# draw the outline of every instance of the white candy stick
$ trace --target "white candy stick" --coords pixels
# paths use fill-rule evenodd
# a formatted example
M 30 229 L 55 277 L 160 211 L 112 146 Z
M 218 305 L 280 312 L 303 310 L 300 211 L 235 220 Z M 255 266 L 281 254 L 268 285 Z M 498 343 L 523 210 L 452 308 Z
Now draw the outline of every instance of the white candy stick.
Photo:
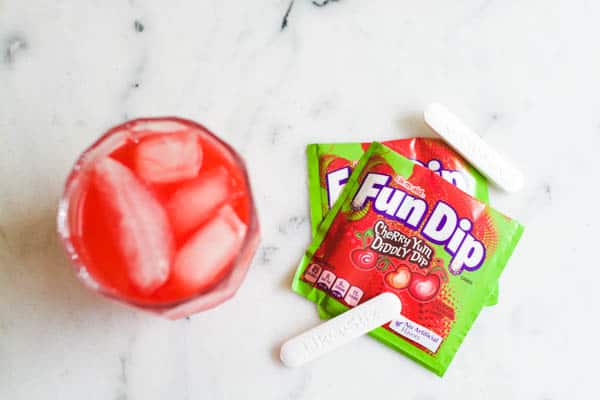
M 280 357 L 284 365 L 291 367 L 296 367 L 315 359 L 386 323 L 399 316 L 402 308 L 399 298 L 393 293 L 387 292 L 379 295 L 352 309 L 285 342 L 281 348 Z
M 449 144 L 484 175 L 500 187 L 509 192 L 519 191 L 523 187 L 524 181 L 523 174 L 512 164 L 498 153 L 456 116 L 439 103 L 431 103 L 424 112 L 424 121 Z

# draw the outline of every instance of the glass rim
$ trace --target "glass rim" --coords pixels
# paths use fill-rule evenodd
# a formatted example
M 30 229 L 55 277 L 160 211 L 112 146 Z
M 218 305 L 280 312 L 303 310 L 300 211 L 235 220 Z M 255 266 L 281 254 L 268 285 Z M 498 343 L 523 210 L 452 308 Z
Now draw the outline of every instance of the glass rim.
M 247 249 L 253 244 L 254 236 L 260 235 L 257 214 L 247 169 L 244 161 L 234 148 L 201 124 L 191 120 L 175 116 L 157 116 L 131 119 L 111 128 L 104 133 L 82 152 L 73 165 L 66 179 L 59 203 L 57 214 L 57 229 L 60 239 L 79 280 L 89 289 L 111 299 L 137 308 L 155 311 L 167 311 L 200 298 L 204 295 L 209 295 L 220 284 L 228 279 L 239 265 L 240 259 Z M 225 149 L 233 159 L 235 165 L 241 170 L 243 179 L 246 186 L 249 202 L 249 215 L 248 228 L 241 246 L 227 273 L 209 288 L 176 301 L 168 302 L 139 302 L 122 295 L 116 291 L 108 289 L 91 275 L 72 239 L 70 220 L 72 210 L 71 205 L 71 197 L 81 183 L 77 180 L 86 164 L 91 162 L 89 155 L 109 138 L 120 131 L 131 133 L 130 128 L 141 123 L 151 124 L 158 122 L 175 122 L 187 128 L 193 127 L 207 135 Z M 235 288 L 232 295 L 208 308 L 212 308 L 228 300 L 236 292 L 244 278 L 243 276 L 239 286 Z

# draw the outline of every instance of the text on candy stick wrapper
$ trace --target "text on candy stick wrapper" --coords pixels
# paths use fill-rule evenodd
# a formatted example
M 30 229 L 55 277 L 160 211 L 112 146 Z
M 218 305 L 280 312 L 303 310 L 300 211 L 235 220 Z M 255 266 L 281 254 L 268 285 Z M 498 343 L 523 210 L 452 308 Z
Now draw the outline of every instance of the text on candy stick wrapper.
M 377 308 L 372 308 L 369 313 L 364 312 L 351 314 L 349 318 L 345 320 L 342 325 L 332 325 L 330 329 L 321 332 L 317 335 L 311 336 L 302 342 L 305 351 L 308 353 L 318 352 L 321 347 L 329 346 L 329 344 L 354 333 L 367 327 L 372 325 L 374 321 L 381 319 L 382 315 L 382 310 Z

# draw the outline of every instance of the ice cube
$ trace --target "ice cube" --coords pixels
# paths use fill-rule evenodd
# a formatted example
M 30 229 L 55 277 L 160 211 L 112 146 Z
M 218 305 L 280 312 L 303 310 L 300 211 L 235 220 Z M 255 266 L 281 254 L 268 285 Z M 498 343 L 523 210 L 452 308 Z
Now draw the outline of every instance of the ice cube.
M 168 134 L 157 134 L 144 139 L 139 143 L 135 149 L 134 161 L 135 163 L 135 171 L 140 178 L 147 182 L 154 183 L 167 183 L 190 179 L 196 176 L 201 166 L 203 155 L 202 149 L 197 139 L 197 135 L 191 132 L 182 131 Z
M 226 169 L 222 167 L 219 167 L 214 169 L 204 172 L 197 178 L 185 184 L 171 196 L 166 206 L 168 215 L 176 235 L 180 237 L 189 233 L 199 226 L 214 214 L 217 209 L 225 203 L 229 196 L 231 188 L 231 179 Z
M 248 235 L 253 238 L 250 242 L 246 243 L 237 260 L 240 263 L 234 267 L 221 281 L 208 292 L 196 297 L 192 300 L 188 301 L 166 311 L 162 315 L 171 319 L 177 319 L 202 311 L 212 308 L 224 302 L 234 296 L 241 284 L 247 272 L 250 265 L 250 261 L 255 252 L 258 245 L 259 237 L 249 232 Z M 164 286 L 169 286 L 169 281 L 168 283 Z M 162 287 L 159 291 L 163 291 Z
M 237 255 L 245 237 L 247 227 L 239 218 L 231 206 L 225 205 L 219 210 L 217 214 L 194 233 L 176 254 L 172 274 L 172 283 L 180 292 L 189 295 L 195 292 L 199 292 L 212 286 L 227 273 L 231 263 Z
M 150 191 L 142 184 L 128 168 L 113 159 L 106 157 L 97 163 L 94 169 L 94 184 L 107 208 L 107 218 L 114 222 L 115 236 L 106 240 L 115 240 L 128 269 L 127 273 L 130 281 L 139 291 L 145 294 L 150 294 L 168 280 L 170 266 L 174 251 L 174 242 L 166 213 Z

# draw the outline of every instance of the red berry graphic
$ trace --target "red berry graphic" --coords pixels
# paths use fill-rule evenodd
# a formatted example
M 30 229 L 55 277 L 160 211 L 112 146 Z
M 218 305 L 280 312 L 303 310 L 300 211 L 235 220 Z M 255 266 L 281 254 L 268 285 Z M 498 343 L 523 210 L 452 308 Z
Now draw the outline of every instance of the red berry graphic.
M 328 172 L 337 170 L 344 167 L 351 166 L 351 162 L 348 160 L 344 158 L 340 157 L 337 157 L 331 161 L 328 165 L 327 170 Z
M 438 293 L 440 289 L 441 283 L 440 277 L 436 274 L 427 274 L 413 273 L 411 281 L 408 290 L 412 297 L 421 302 L 427 302 L 432 300 Z
M 351 251 L 350 256 L 352 263 L 356 268 L 363 270 L 369 270 L 374 268 L 377 260 L 377 255 L 372 249 L 368 249 L 357 248 Z
M 320 183 L 323 188 L 327 187 L 326 175 L 331 172 L 341 168 L 351 166 L 351 162 L 344 158 L 331 154 L 327 154 L 322 156 L 320 160 L 320 165 L 319 169 L 320 173 Z
M 408 267 L 402 265 L 395 271 L 389 273 L 385 276 L 385 280 L 386 284 L 393 288 L 398 289 L 404 289 L 408 287 L 411 281 L 411 276 L 412 276 L 411 272 Z

